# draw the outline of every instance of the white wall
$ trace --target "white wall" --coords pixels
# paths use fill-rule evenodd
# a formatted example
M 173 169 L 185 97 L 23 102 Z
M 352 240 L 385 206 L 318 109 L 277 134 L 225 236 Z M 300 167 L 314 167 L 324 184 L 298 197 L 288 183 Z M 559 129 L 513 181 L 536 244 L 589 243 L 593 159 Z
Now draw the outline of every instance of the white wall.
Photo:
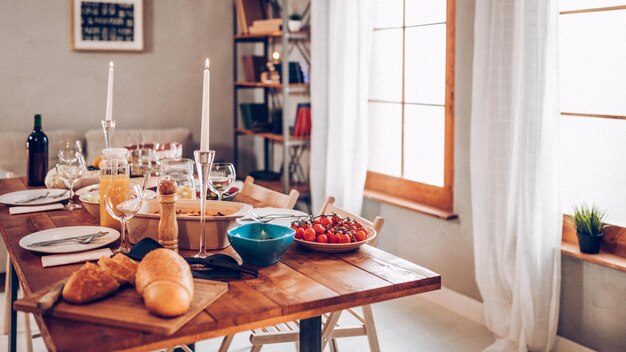
M 119 128 L 153 128 L 186 127 L 193 131 L 195 141 L 199 142 L 203 66 L 205 56 L 211 58 L 211 146 L 217 149 L 219 157 L 230 159 L 232 148 L 232 1 L 219 0 L 185 1 L 145 0 L 145 53 L 121 53 L 75 52 L 70 49 L 70 1 L 9 0 L 0 2 L 0 125 L 2 130 L 24 131 L 25 139 L 32 126 L 32 118 L 35 113 L 43 114 L 44 130 L 72 128 L 81 132 L 99 127 L 105 111 L 108 64 L 110 60 L 114 61 L 116 70 L 113 114 Z

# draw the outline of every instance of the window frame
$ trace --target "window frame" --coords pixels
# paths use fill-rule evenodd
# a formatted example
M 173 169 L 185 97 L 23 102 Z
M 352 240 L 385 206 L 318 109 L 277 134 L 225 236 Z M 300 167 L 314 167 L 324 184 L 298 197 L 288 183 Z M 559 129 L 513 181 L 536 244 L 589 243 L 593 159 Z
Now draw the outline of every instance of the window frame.
M 455 0 L 447 0 L 446 9 L 446 61 L 445 84 L 445 99 L 444 103 L 445 113 L 444 152 L 444 182 L 443 187 L 435 186 L 375 172 L 368 170 L 365 184 L 366 196 L 393 203 L 394 198 L 405 201 L 418 203 L 427 206 L 423 208 L 417 207 L 418 211 L 430 212 L 422 210 L 431 207 L 451 213 L 453 209 L 454 191 L 454 100 L 455 76 L 455 37 L 456 17 Z M 404 98 L 405 73 L 403 68 L 403 75 L 402 79 L 403 91 L 401 103 L 402 107 L 403 121 L 406 102 Z M 404 65 L 406 24 L 403 22 L 403 66 Z M 401 161 L 404 165 L 404 149 Z M 402 134 L 404 142 L 404 122 Z M 373 196 L 381 193 L 383 197 Z M 435 214 L 440 217 L 448 217 Z M 406 17 L 405 12 L 402 17 Z

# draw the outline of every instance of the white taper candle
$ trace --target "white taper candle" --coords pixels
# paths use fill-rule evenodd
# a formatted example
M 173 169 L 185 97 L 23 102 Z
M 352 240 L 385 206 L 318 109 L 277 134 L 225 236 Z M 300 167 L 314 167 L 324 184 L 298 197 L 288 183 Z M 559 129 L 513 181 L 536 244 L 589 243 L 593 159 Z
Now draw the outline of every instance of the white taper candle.
M 105 120 L 107 121 L 111 121 L 112 119 L 112 114 L 113 96 L 113 92 L 114 70 L 114 65 L 112 61 L 110 62 L 108 79 L 107 100 L 106 105 Z
M 209 60 L 207 57 L 205 64 L 203 86 L 202 114 L 201 134 L 200 149 L 202 151 L 209 151 L 209 130 L 210 108 L 210 79 Z

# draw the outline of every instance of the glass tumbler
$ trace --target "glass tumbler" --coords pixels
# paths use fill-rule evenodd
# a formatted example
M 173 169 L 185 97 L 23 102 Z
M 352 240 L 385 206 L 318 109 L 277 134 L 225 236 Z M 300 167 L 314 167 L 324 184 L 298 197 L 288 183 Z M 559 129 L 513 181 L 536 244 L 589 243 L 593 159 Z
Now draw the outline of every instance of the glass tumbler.
M 178 199 L 196 199 L 196 194 L 194 178 L 194 160 L 183 158 L 178 159 L 168 159 L 162 160 L 159 170 L 160 174 L 160 177 L 170 179 L 175 181 L 177 185 L 177 193 Z

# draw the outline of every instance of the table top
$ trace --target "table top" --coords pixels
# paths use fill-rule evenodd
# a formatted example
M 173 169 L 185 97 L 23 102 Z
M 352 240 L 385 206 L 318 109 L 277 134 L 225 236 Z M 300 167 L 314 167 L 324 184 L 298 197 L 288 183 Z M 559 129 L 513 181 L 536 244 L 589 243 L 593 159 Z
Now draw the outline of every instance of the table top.
M 298 319 L 313 317 L 324 313 L 439 289 L 442 282 L 438 274 L 366 244 L 359 251 L 331 254 L 308 251 L 293 245 L 282 257 L 279 263 L 259 269 L 259 277 L 230 281 L 228 292 L 170 337 L 39 315 L 35 316 L 46 345 L 51 351 L 92 350 L 150 350 L 178 345 Z M 42 268 L 41 255 L 21 248 L 18 243 L 21 238 L 33 232 L 56 227 L 79 225 L 97 225 L 99 221 L 83 209 L 72 211 L 56 211 L 18 215 L 10 215 L 7 206 L 0 204 L 0 231 L 23 288 L 26 294 L 43 289 L 76 271 L 82 264 L 77 264 L 47 268 Z M 23 179 L 0 179 L 0 194 L 26 189 Z M 263 206 L 263 202 L 240 195 L 234 200 L 249 203 L 256 207 Z M 239 258 L 232 247 L 219 251 Z M 87 340 L 78 336 L 90 336 Z M 183 256 L 194 254 L 182 252 Z

